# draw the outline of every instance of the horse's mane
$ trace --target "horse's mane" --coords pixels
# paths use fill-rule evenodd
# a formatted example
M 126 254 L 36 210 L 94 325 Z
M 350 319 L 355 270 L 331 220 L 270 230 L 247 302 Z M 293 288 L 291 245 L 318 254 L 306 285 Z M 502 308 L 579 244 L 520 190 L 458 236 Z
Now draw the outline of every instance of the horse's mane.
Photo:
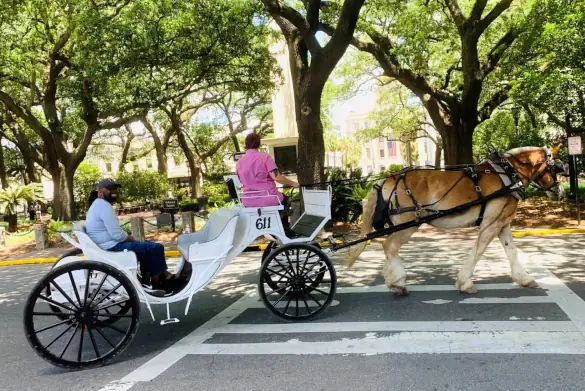
M 537 150 L 541 150 L 541 148 L 532 146 L 528 146 L 526 147 L 520 147 L 512 149 L 506 152 L 507 153 L 512 155 L 516 155 L 524 153 L 533 152 Z

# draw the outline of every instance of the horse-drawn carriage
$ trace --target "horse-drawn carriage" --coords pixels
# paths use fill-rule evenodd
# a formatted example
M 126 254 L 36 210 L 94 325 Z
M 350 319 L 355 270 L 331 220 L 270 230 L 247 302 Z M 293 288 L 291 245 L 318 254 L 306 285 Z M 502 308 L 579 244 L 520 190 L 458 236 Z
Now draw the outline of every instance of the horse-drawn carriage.
M 404 273 L 397 254 L 398 250 L 419 226 L 426 223 L 447 227 L 467 226 L 471 222 L 478 222 L 480 233 L 470 259 L 458 277 L 457 286 L 463 291 L 472 292 L 471 276 L 477 260 L 489 242 L 499 234 L 509 248 L 512 238 L 506 236 L 512 216 L 505 211 L 516 206 L 516 197 L 531 181 L 548 191 L 556 185 L 556 149 L 551 153 L 543 147 L 496 156 L 501 160 L 484 162 L 471 170 L 463 169 L 455 176 L 445 169 L 445 178 L 432 182 L 439 172 L 426 169 L 410 169 L 381 180 L 369 195 L 364 211 L 362 234 L 359 239 L 321 250 L 315 238 L 331 218 L 331 186 L 319 189 L 301 188 L 303 213 L 286 234 L 281 219 L 284 206 L 245 208 L 238 202 L 234 206 L 214 211 L 202 230 L 178 236 L 178 247 L 181 257 L 175 272 L 189 270 L 190 276 L 182 287 L 171 294 L 161 294 L 142 285 L 136 255 L 128 251 L 116 253 L 102 250 L 89 239 L 82 226 L 76 226 L 73 231 L 78 241 L 63 235 L 73 245 L 81 250 L 86 259 L 76 255 L 63 258 L 34 287 L 25 305 L 24 320 L 26 336 L 33 349 L 41 356 L 56 366 L 78 368 L 102 364 L 123 351 L 133 339 L 138 326 L 142 302 L 154 321 L 153 305 L 165 305 L 167 317 L 160 324 L 179 322 L 170 315 L 170 305 L 186 299 L 185 315 L 191 304 L 193 295 L 206 287 L 215 276 L 259 237 L 266 237 L 274 243 L 265 254 L 259 272 L 258 293 L 266 308 L 277 317 L 289 321 L 311 320 L 322 314 L 332 301 L 336 290 L 336 272 L 326 253 L 359 244 L 354 259 L 368 240 L 383 236 L 390 236 L 384 244 L 386 252 L 384 271 L 387 285 L 400 294 L 406 293 Z M 513 254 L 514 249 L 506 248 L 512 268 L 512 278 L 521 285 L 531 286 L 530 279 Z M 266 193 L 244 194 L 238 190 L 238 178 L 228 177 L 232 194 L 238 201 L 245 197 L 274 197 Z M 382 211 L 383 222 L 371 233 L 378 213 Z

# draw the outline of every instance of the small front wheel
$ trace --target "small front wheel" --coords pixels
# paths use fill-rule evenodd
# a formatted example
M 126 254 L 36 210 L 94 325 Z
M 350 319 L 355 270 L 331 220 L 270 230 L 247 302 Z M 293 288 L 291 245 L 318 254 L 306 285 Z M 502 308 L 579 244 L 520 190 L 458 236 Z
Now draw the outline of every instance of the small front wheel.
M 283 246 L 272 251 L 264 261 L 261 268 L 258 290 L 260 296 L 267 309 L 278 317 L 288 321 L 310 320 L 320 315 L 332 302 L 336 289 L 336 272 L 329 258 L 318 248 L 312 245 L 296 243 Z
M 67 368 L 84 368 L 102 365 L 125 350 L 136 334 L 140 310 L 140 302 L 136 291 L 131 281 L 120 271 L 106 264 L 89 261 L 77 261 L 53 269 L 37 283 L 28 297 L 24 311 L 24 326 L 26 339 L 37 354 L 55 366 Z M 123 313 L 111 310 L 127 303 L 127 310 Z M 53 311 L 56 306 L 60 311 Z

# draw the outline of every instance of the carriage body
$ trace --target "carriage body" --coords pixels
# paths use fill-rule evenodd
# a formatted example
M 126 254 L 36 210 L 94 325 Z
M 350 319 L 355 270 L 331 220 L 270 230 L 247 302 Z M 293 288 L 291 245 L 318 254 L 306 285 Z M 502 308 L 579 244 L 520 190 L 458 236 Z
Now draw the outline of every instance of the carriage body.
M 327 256 L 311 243 L 331 217 L 331 190 L 310 190 L 302 189 L 305 211 L 292 227 L 295 236 L 289 237 L 285 232 L 280 216 L 284 209 L 282 205 L 259 208 L 246 208 L 239 202 L 228 208 L 222 208 L 213 212 L 201 231 L 179 235 L 177 246 L 181 256 L 174 272 L 181 272 L 188 263 L 191 267 L 191 276 L 182 288 L 170 295 L 158 295 L 140 282 L 137 258 L 132 251 L 114 252 L 102 250 L 89 237 L 81 224 L 74 226 L 75 241 L 69 235 L 61 234 L 69 243 L 80 250 L 83 254 L 67 256 L 59 260 L 52 269 L 35 287 L 29 297 L 25 311 L 25 331 L 30 344 L 43 357 L 55 365 L 67 367 L 82 367 L 102 364 L 126 348 L 136 332 L 141 303 L 145 305 L 154 321 L 153 305 L 165 305 L 167 317 L 160 324 L 176 323 L 180 320 L 171 317 L 170 304 L 186 300 L 185 315 L 189 309 L 194 295 L 209 284 L 215 276 L 257 239 L 264 237 L 276 244 L 268 256 L 263 258 L 258 287 L 258 292 L 266 307 L 275 315 L 289 321 L 312 319 L 322 313 L 332 301 L 336 285 L 335 271 Z M 92 328 L 103 326 L 125 331 L 114 325 L 128 318 L 130 323 L 119 344 L 108 343 L 113 347 L 105 354 L 98 353 L 93 334 L 89 345 L 95 347 L 95 358 L 86 360 L 82 354 L 67 360 L 47 353 L 48 347 L 38 337 L 39 332 L 52 327 L 77 323 L 90 334 Z M 39 305 L 48 305 L 53 314 L 61 320 L 58 324 L 39 329 L 35 324 L 37 314 L 47 317 L 51 312 L 34 310 Z M 306 312 L 299 311 L 299 302 L 294 313 L 289 310 L 290 300 L 300 295 L 311 296 L 317 304 L 308 305 L 305 299 Z M 329 289 L 323 297 L 320 285 L 328 284 Z

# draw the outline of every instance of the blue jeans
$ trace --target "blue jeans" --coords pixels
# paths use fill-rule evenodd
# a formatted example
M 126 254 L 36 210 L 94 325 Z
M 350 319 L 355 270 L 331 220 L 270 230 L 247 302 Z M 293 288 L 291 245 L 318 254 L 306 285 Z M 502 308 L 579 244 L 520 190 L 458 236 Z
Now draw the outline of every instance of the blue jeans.
M 154 275 L 162 273 L 168 269 L 165 258 L 164 249 L 163 245 L 155 242 L 147 241 L 140 242 L 136 241 L 134 242 L 125 242 L 119 243 L 108 251 L 120 252 L 126 250 L 134 252 L 136 254 L 138 262 L 144 266 L 148 266 L 150 272 Z

